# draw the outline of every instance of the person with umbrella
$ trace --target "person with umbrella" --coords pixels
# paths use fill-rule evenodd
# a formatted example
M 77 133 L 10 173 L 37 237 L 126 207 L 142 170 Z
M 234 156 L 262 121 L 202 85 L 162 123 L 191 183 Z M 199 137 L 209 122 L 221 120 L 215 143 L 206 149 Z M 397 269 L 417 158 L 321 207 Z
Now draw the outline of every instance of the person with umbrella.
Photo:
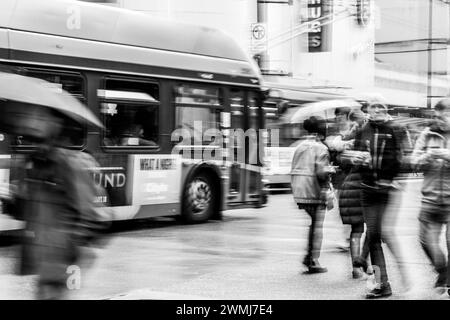
M 23 136 L 34 144 L 33 152 L 27 155 L 24 160 L 13 169 L 17 171 L 14 191 L 6 204 L 8 213 L 25 222 L 25 229 L 23 233 L 20 269 L 20 274 L 38 274 L 38 284 L 36 298 L 41 299 L 60 299 L 65 297 L 67 293 L 70 267 L 78 263 L 80 256 L 80 246 L 86 244 L 92 238 L 97 216 L 94 200 L 98 190 L 88 169 L 97 167 L 95 160 L 89 155 L 80 151 L 63 148 L 65 138 L 61 134 L 70 113 L 65 112 L 72 106 L 80 106 L 66 95 L 62 99 L 60 93 L 42 89 L 43 81 L 9 74 L 11 91 L 0 89 L 0 109 L 3 113 L 0 129 L 9 133 Z M 22 96 L 14 91 L 15 86 L 21 86 L 25 92 Z M 72 118 L 80 120 L 80 116 L 75 114 Z M 40 94 L 44 95 L 40 100 Z M 42 101 L 48 105 L 43 105 Z

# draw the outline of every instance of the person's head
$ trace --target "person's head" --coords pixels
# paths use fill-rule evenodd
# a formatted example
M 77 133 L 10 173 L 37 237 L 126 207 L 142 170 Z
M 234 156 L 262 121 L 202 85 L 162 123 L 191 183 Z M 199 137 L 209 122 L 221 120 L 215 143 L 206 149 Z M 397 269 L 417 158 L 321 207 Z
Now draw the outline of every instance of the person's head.
M 334 112 L 336 119 L 340 119 L 347 120 L 349 115 L 351 111 L 351 108 L 347 107 L 337 107 Z
M 387 120 L 388 118 L 388 109 L 387 105 L 384 104 L 379 102 L 375 102 L 368 105 L 367 110 L 369 117 L 371 121 L 379 122 L 383 122 Z
M 360 109 L 362 113 L 366 114 L 368 113 L 367 108 L 368 110 L 369 103 L 364 101 L 360 101 L 361 107 Z
M 322 118 L 317 116 L 312 116 L 309 118 L 303 121 L 303 127 L 309 134 L 313 134 L 318 136 L 321 138 L 325 138 L 326 134 L 326 123 L 325 119 Z
M 359 124 L 357 125 L 362 126 L 364 123 L 366 119 L 366 115 L 360 110 L 353 110 L 349 115 L 349 120 L 353 122 Z
M 434 116 L 435 122 L 439 129 L 443 131 L 447 131 L 450 126 L 450 99 L 445 99 L 440 101 L 435 105 L 434 110 Z
M 35 105 L 29 105 L 15 102 L 14 109 L 10 114 L 15 121 L 16 133 L 23 136 L 36 143 L 48 143 L 50 142 L 59 135 L 63 127 L 63 118 L 49 108 Z

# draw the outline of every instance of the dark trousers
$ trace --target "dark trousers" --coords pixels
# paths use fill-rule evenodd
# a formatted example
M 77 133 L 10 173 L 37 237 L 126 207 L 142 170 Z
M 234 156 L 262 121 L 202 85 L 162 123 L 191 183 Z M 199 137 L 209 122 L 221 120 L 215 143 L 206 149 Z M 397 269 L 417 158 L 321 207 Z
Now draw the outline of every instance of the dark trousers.
M 436 219 L 434 218 L 448 214 L 449 207 L 443 207 L 437 206 L 433 208 L 428 205 L 423 205 L 421 211 L 419 221 L 420 219 L 420 228 L 419 237 L 422 248 L 433 265 L 441 280 L 447 282 L 447 285 L 450 285 L 450 266 L 448 262 L 450 259 L 450 222 L 445 219 Z M 444 228 L 446 226 L 446 231 L 447 257 L 440 246 L 440 237 Z M 430 211 L 435 211 L 434 214 Z
M 311 224 L 309 228 L 308 245 L 307 252 L 307 259 L 313 260 L 317 260 L 320 256 L 320 252 L 322 244 L 323 236 L 323 224 L 325 216 L 325 212 L 324 207 L 316 204 L 307 205 L 303 204 L 299 204 L 299 208 L 305 210 L 311 218 Z
M 361 200 L 363 208 L 364 219 L 367 227 L 366 240 L 368 243 L 371 261 L 374 268 L 376 278 L 379 282 L 384 283 L 388 282 L 388 278 L 385 259 L 382 247 L 382 228 L 383 220 L 389 198 L 389 188 L 379 190 L 373 189 L 367 189 L 363 188 L 361 195 Z

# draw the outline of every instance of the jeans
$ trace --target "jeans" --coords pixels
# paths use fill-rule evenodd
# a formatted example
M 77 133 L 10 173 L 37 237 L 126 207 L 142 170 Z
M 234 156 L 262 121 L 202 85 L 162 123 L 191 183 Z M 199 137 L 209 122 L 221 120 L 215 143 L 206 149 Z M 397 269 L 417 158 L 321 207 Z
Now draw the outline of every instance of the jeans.
M 299 204 L 299 208 L 304 209 L 308 214 L 311 218 L 311 224 L 309 230 L 307 256 L 311 261 L 317 260 L 320 256 L 320 252 L 322 244 L 323 236 L 323 224 L 325 217 L 325 211 L 322 205 L 309 205 Z
M 382 228 L 383 220 L 389 198 L 389 189 L 369 189 L 363 188 L 361 194 L 361 203 L 362 201 L 364 219 L 367 227 L 366 242 L 367 240 L 372 264 L 375 268 L 376 265 L 375 273 L 377 280 L 383 284 L 388 282 L 388 278 L 385 259 L 382 247 Z
M 431 208 L 428 204 L 426 208 L 422 207 L 420 217 L 420 228 L 419 237 L 421 246 L 437 272 L 441 281 L 446 281 L 448 287 L 450 284 L 450 267 L 448 263 L 450 260 L 450 222 L 423 218 L 426 216 L 430 217 L 429 212 Z M 446 234 L 447 256 L 444 253 L 440 246 L 440 237 L 445 226 L 446 228 Z M 445 207 L 435 206 L 436 213 L 448 212 L 449 208 Z

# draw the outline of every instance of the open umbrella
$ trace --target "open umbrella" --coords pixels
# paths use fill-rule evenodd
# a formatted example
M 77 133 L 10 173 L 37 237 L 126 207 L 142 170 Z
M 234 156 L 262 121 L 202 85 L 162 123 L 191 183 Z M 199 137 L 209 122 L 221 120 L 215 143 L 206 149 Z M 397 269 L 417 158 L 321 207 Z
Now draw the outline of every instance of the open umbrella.
M 55 85 L 40 79 L 28 77 L 10 73 L 0 72 L 0 128 L 6 131 L 10 131 L 14 126 L 14 118 L 15 114 L 14 110 L 17 106 L 17 103 L 33 108 L 33 106 L 43 106 L 59 112 L 81 124 L 93 125 L 102 128 L 103 126 L 97 117 L 85 106 L 67 92 L 59 88 L 55 88 Z M 18 112 L 16 116 L 20 116 Z
M 381 103 L 387 105 L 389 104 L 387 99 L 381 94 L 377 92 L 359 92 L 352 96 L 357 100 L 357 101 L 362 102 L 369 104 L 376 103 Z
M 286 114 L 289 123 L 300 123 L 310 116 L 315 115 L 326 113 L 335 114 L 331 112 L 338 107 L 348 107 L 352 109 L 360 108 L 362 106 L 358 102 L 352 99 L 338 99 L 334 100 L 327 100 L 316 102 L 308 103 L 296 108 L 292 108 L 292 111 L 289 110 L 289 114 Z

